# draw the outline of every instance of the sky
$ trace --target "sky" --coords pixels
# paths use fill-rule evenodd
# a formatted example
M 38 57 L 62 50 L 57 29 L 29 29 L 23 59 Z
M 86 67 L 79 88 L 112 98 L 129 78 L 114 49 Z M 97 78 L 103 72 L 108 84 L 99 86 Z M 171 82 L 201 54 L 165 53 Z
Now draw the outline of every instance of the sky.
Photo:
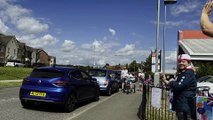
M 145 61 L 151 52 L 158 45 L 158 49 L 162 49 L 163 45 L 163 33 L 164 11 L 164 5 L 163 0 L 160 0 L 160 30 L 158 43 L 156 41 L 157 15 L 157 0 L 0 0 L 0 33 L 8 35 L 15 35 L 18 41 L 26 43 L 29 46 L 36 48 L 42 48 L 51 56 L 55 56 L 56 58 L 57 64 L 88 65 L 104 66 L 107 62 L 110 65 L 124 64 L 131 63 L 134 59 L 138 62 Z M 177 0 L 177 4 L 171 4 L 167 5 L 166 20 L 166 69 L 170 69 L 176 66 L 177 48 L 177 36 L 179 30 L 200 30 L 199 20 L 202 8 L 206 1 L 207 0 Z

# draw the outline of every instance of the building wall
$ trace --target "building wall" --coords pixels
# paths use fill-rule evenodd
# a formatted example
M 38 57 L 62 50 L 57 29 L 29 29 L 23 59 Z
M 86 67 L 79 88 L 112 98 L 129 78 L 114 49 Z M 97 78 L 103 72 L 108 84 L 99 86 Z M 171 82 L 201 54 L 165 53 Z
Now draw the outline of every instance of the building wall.
M 13 37 L 8 43 L 6 47 L 6 51 L 5 56 L 6 60 L 10 60 L 11 59 L 12 60 L 17 59 L 18 47 L 16 43 L 16 41 Z
M 39 62 L 45 64 L 45 65 L 49 65 L 49 56 L 48 55 L 45 51 L 41 51 L 39 54 Z
M 0 45 L 0 66 L 3 66 L 5 62 L 5 50 L 6 46 L 2 45 Z

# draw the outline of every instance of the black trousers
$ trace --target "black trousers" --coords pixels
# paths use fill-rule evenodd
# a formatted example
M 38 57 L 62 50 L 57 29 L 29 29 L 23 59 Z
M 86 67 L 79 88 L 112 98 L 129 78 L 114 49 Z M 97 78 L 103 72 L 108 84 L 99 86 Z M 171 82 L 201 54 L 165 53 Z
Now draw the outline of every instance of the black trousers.
M 177 120 L 193 120 L 190 114 L 187 114 L 183 112 L 176 112 Z

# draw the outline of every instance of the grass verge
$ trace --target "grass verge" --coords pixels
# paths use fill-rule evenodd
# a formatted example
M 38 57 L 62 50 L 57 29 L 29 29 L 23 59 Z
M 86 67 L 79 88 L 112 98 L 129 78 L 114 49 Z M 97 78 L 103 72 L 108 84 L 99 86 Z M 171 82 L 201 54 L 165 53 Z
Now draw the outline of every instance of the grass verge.
M 22 82 L 0 82 L 0 88 L 11 87 L 16 87 L 21 86 Z
M 17 79 L 19 80 L 24 78 L 30 74 L 33 69 L 31 68 L 25 68 L 11 67 L 0 67 L 0 80 L 17 80 Z

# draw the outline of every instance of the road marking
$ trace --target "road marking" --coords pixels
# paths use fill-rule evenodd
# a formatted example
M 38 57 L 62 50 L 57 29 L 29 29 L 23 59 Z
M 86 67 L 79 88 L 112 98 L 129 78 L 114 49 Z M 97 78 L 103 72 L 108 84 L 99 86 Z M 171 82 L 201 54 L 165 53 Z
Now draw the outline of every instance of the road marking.
M 74 115 L 69 118 L 65 120 L 73 120 L 71 119 L 75 118 L 84 113 L 90 109 L 91 109 L 96 106 L 100 104 L 101 103 L 102 103 L 107 100 L 111 98 L 115 95 L 116 95 L 116 93 L 106 98 L 101 101 L 99 101 L 95 104 L 85 109 L 78 113 L 74 113 L 72 114 Z

